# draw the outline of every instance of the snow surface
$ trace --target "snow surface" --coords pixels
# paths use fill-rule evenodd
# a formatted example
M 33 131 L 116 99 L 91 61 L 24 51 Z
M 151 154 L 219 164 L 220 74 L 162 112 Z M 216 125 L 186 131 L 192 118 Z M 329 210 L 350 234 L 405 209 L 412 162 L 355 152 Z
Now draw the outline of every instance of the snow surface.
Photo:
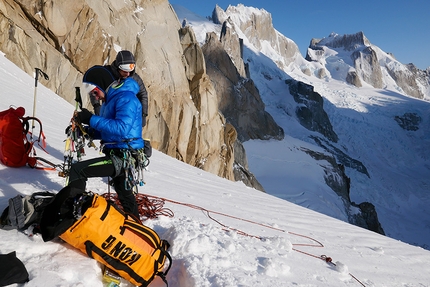
M 172 267 L 167 277 L 170 287 L 239 286 L 391 286 L 430 286 L 429 266 L 430 251 L 380 235 L 297 205 L 277 197 L 250 188 L 239 182 L 232 182 L 183 163 L 166 155 L 154 150 L 150 165 L 145 175 L 146 185 L 140 188 L 138 192 L 166 199 L 164 207 L 174 211 L 174 217 L 163 216 L 143 222 L 158 232 L 161 237 L 171 242 Z M 30 282 L 13 286 L 102 286 L 100 264 L 58 239 L 44 243 L 40 235 L 28 236 L 22 232 L 0 230 L 0 254 L 16 251 L 18 257 L 25 265 L 30 275 Z M 37 148 L 37 155 L 59 164 L 63 161 L 64 131 L 75 107 L 45 87 L 41 79 L 37 89 L 35 116 L 42 121 L 48 145 L 48 154 Z M 27 195 L 40 191 L 58 192 L 64 185 L 64 179 L 58 176 L 57 172 L 32 169 L 27 167 L 11 168 L 0 165 L 0 211 L 8 205 L 8 200 L 18 194 Z M 5 110 L 11 105 L 24 107 L 28 115 L 32 115 L 34 87 L 34 79 L 4 57 L 0 55 L 0 83 L 2 87 L 0 110 Z M 96 178 L 88 180 L 88 190 L 102 194 L 107 191 L 106 179 Z M 98 157 L 98 152 L 87 147 L 87 158 Z M 297 169 L 296 174 L 306 180 L 313 172 L 302 173 Z M 302 165 L 311 168 L 315 165 L 310 159 Z M 165 286 L 160 280 L 156 280 L 150 286 Z M 312 196 L 308 196 L 309 205 L 318 202 Z M 325 257 L 332 258 L 332 263 L 324 261 Z M 282 145 L 286 142 L 275 142 Z
M 268 193 L 300 205 L 347 222 L 349 214 L 357 213 L 359 209 L 345 210 L 343 200 L 328 187 L 324 179 L 324 163 L 316 161 L 302 151 L 302 147 L 324 152 L 310 137 L 322 135 L 307 130 L 300 125 L 295 117 L 295 112 L 297 105 L 290 94 L 284 79 L 294 78 L 314 86 L 314 90 L 324 97 L 324 106 L 334 130 L 339 137 L 339 142 L 329 144 L 363 164 L 370 175 L 368 176 L 352 168 L 346 167 L 346 174 L 351 180 L 350 196 L 352 201 L 358 204 L 367 201 L 375 205 L 379 220 L 387 236 L 430 249 L 430 189 L 430 102 L 405 96 L 389 77 L 384 77 L 386 89 L 374 89 L 369 85 L 359 88 L 346 84 L 344 80 L 346 73 L 351 66 L 350 51 L 325 47 L 321 60 L 327 70 L 327 77 L 320 79 L 314 76 L 307 76 L 300 71 L 305 67 L 314 72 L 322 67 L 320 63 L 309 62 L 298 55 L 294 62 L 283 71 L 274 64 L 279 60 L 272 49 L 262 45 L 261 50 L 256 49 L 238 28 L 239 22 L 235 27 L 238 34 L 244 41 L 244 61 L 248 63 L 251 77 L 257 87 L 266 106 L 266 110 L 285 131 L 285 139 L 281 141 L 262 141 L 254 140 L 244 142 L 250 169 Z M 206 32 L 217 31 L 217 27 L 209 25 L 207 20 L 182 7 L 173 5 L 179 19 L 187 18 L 197 37 L 203 40 Z M 422 120 L 418 131 L 405 131 L 393 119 L 406 113 L 414 113 L 420 116 Z M 237 9 L 240 16 L 228 15 L 232 21 L 238 17 L 242 20 L 251 17 L 256 9 L 238 5 Z M 375 46 L 371 46 L 378 51 L 378 57 L 392 64 L 399 63 Z

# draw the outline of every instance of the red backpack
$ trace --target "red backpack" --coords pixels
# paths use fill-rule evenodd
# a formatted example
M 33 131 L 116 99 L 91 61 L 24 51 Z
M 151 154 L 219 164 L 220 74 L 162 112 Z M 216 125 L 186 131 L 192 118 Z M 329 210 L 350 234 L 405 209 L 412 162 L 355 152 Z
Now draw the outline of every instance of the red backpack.
M 15 108 L 11 107 L 9 109 L 0 112 L 0 161 L 5 165 L 11 167 L 19 167 L 24 166 L 27 164 L 33 168 L 36 166 L 37 160 L 39 158 L 32 156 L 36 154 L 33 146 L 36 141 L 40 144 L 41 140 L 44 149 L 46 147 L 45 138 L 40 120 L 34 117 L 24 117 L 25 109 L 22 107 Z M 30 121 L 35 121 L 39 123 L 39 135 L 34 141 L 33 136 L 30 131 L 29 133 Z

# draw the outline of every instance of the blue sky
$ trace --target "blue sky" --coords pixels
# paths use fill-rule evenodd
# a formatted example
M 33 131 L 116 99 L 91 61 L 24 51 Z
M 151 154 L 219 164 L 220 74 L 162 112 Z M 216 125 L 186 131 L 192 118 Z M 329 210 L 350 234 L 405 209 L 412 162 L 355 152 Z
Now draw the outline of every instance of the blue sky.
M 180 5 L 202 16 L 210 16 L 217 3 L 224 10 L 230 5 L 237 6 L 239 3 L 256 8 L 262 8 L 271 13 L 274 27 L 280 32 L 295 42 L 304 56 L 312 38 L 325 38 L 332 32 L 339 34 L 353 34 L 362 30 L 372 44 L 376 45 L 386 52 L 393 53 L 397 60 L 404 64 L 413 62 L 419 69 L 425 69 L 430 66 L 430 54 L 428 50 L 430 46 L 430 1 L 422 0 L 392 0 L 388 1 L 374 0 L 349 1 L 341 0 L 310 0 L 306 1 L 270 0 L 263 1 L 259 0 L 244 0 L 240 1 L 230 0 L 170 0 L 169 3 Z

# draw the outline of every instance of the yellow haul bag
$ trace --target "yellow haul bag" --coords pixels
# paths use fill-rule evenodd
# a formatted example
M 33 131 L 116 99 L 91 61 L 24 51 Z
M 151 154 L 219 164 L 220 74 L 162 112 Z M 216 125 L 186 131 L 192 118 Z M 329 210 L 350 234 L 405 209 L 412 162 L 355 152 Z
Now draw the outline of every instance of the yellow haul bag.
M 167 282 L 165 277 L 171 265 L 171 257 L 167 251 L 169 244 L 166 240 L 161 240 L 155 231 L 126 215 L 115 206 L 100 195 L 94 194 L 92 199 L 92 203 L 82 215 L 83 216 L 66 231 L 60 235 L 62 239 L 79 250 L 118 273 L 121 277 L 138 286 L 148 286 L 155 276 L 160 276 L 167 285 Z M 169 266 L 165 268 L 166 259 L 169 259 Z

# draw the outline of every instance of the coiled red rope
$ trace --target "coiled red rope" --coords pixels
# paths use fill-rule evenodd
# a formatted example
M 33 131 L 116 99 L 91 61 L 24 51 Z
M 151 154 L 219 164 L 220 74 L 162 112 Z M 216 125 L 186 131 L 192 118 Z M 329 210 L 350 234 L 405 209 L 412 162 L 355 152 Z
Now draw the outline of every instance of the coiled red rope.
M 164 207 L 164 199 L 159 198 L 155 197 L 151 197 L 147 195 L 139 193 L 135 195 L 138 207 L 139 215 L 141 216 L 140 220 L 154 219 L 160 216 L 174 217 L 174 213 L 169 209 Z M 122 206 L 120 202 L 116 193 L 112 193 L 108 192 L 101 195 L 107 200 L 113 202 L 122 209 Z

